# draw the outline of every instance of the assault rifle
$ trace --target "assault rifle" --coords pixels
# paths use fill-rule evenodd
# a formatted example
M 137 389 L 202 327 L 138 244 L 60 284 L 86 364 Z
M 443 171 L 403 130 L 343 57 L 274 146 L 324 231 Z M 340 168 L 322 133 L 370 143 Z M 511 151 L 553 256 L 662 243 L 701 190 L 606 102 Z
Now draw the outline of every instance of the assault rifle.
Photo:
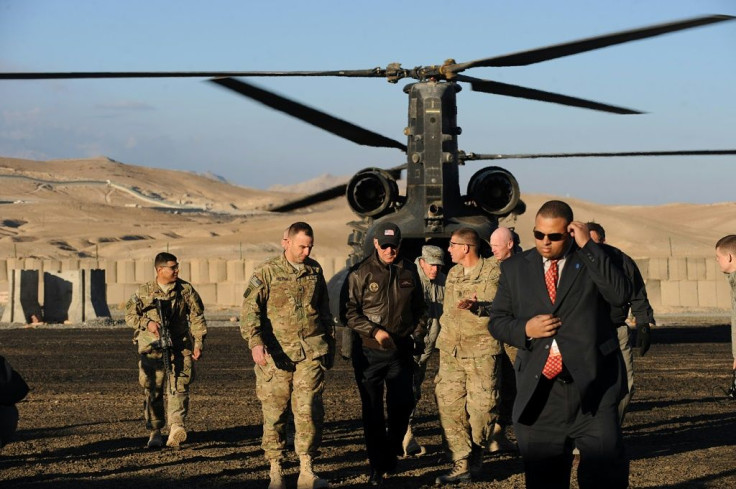
M 160 319 L 159 336 L 159 342 L 163 357 L 164 369 L 167 374 L 172 374 L 173 370 L 171 362 L 172 347 L 172 343 L 170 331 L 170 326 L 169 322 L 171 317 L 172 311 L 171 300 L 154 299 L 156 309 Z
M 730 399 L 736 399 L 736 369 L 734 369 L 732 375 L 732 377 L 731 384 L 726 392 L 727 397 Z

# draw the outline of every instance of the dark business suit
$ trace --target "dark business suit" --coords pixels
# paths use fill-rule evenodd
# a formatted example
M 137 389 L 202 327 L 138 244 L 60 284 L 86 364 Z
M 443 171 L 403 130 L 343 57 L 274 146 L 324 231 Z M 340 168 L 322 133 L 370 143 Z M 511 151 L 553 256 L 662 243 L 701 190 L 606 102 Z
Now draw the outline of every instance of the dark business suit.
M 517 395 L 513 411 L 514 426 L 525 465 L 527 487 L 569 487 L 573 443 L 581 452 L 578 476 L 580 487 L 628 487 L 628 465 L 624 458 L 620 428 L 617 422 L 617 403 L 626 390 L 618 341 L 610 317 L 610 304 L 620 306 L 627 301 L 631 289 L 628 280 L 597 244 L 591 240 L 581 249 L 572 243 L 559 279 L 555 304 L 551 303 L 545 284 L 543 259 L 535 248 L 504 261 L 498 291 L 491 307 L 490 332 L 495 338 L 519 348 L 515 363 Z M 553 314 L 561 319 L 562 323 L 555 336 L 528 340 L 525 329 L 526 321 L 539 314 Z M 563 371 L 558 378 L 550 380 L 541 375 L 554 338 L 557 342 L 563 361 Z

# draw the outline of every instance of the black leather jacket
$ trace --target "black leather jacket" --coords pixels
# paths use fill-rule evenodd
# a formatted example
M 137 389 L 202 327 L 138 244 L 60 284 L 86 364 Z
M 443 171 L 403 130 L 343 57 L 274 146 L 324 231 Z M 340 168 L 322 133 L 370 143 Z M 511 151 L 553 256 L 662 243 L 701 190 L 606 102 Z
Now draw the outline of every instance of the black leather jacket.
M 371 256 L 367 258 L 353 268 L 347 278 L 347 299 L 341 306 L 341 314 L 346 325 L 363 337 L 372 339 L 379 328 L 385 330 L 394 337 L 405 338 L 414 333 L 424 332 L 426 325 L 426 309 L 421 282 L 415 266 L 407 260 L 399 260 L 390 265 L 383 264 L 375 251 Z

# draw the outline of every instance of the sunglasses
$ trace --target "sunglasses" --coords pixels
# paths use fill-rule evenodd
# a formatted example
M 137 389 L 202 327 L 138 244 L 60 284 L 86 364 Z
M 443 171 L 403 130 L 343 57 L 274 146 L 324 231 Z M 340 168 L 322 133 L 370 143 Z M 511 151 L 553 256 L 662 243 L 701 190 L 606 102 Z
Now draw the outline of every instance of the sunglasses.
M 383 250 L 390 248 L 393 250 L 399 249 L 397 248 L 399 247 L 392 244 L 384 244 L 379 247 Z
M 536 230 L 534 230 L 533 233 L 535 240 L 543 240 L 547 238 L 552 242 L 557 242 L 563 240 L 568 233 L 567 232 L 563 233 L 554 233 L 546 234 Z

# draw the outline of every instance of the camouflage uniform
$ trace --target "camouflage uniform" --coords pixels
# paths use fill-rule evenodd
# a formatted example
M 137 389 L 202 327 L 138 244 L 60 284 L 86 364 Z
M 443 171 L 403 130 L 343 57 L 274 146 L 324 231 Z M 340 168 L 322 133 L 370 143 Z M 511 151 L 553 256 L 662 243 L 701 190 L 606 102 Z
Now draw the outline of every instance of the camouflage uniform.
M 146 330 L 150 320 L 161 324 L 153 299 L 172 300 L 172 315 L 169 324 L 173 348 L 172 372 L 165 383 L 162 351 L 155 350 L 149 353 L 141 353 L 139 363 L 139 381 L 145 392 L 144 414 L 147 428 L 151 430 L 162 429 L 165 425 L 167 420 L 164 409 L 164 384 L 169 385 L 167 407 L 169 425 L 177 424 L 184 427 L 189 405 L 189 385 L 193 381 L 195 372 L 192 357 L 192 353 L 195 348 L 203 349 L 203 344 L 207 331 L 204 308 L 200 297 L 191 284 L 185 281 L 178 279 L 167 293 L 154 280 L 140 286 L 127 303 L 125 320 L 129 327 L 136 328 L 132 342 L 137 343 L 139 335 Z
M 732 272 L 727 275 L 728 281 L 731 287 L 732 312 L 731 319 L 732 353 L 733 357 L 736 361 L 736 272 Z
M 266 366 L 255 365 L 257 395 L 262 404 L 263 420 L 263 432 L 262 447 L 268 460 L 281 462 L 285 450 L 287 409 L 290 400 L 295 424 L 295 450 L 297 454 L 315 456 L 321 442 L 324 414 L 322 397 L 324 388 L 324 371 L 331 366 L 334 353 L 334 338 L 326 284 L 321 266 L 308 257 L 298 271 L 282 255 L 264 262 L 254 273 L 245 292 L 242 309 L 241 332 L 250 349 L 263 344 L 268 354 Z
M 499 408 L 499 416 L 498 423 L 503 427 L 512 425 L 512 412 L 516 394 L 516 387 L 514 365 L 517 352 L 517 348 L 507 343 L 502 343 L 503 351 L 499 359 L 501 363 L 501 380 Z
M 424 339 L 424 349 L 421 354 L 414 356 L 415 367 L 414 372 L 414 390 L 415 402 L 418 402 L 421 396 L 421 386 L 425 378 L 426 373 L 427 363 L 435 348 L 436 343 L 440 330 L 440 317 L 442 316 L 445 287 L 446 275 L 439 271 L 435 280 L 431 281 L 426 275 L 419 264 L 420 257 L 414 261 L 422 286 L 425 302 L 427 305 L 427 333 Z
M 499 356 L 502 352 L 502 344 L 490 335 L 488 328 L 489 320 L 485 312 L 495 296 L 500 275 L 499 262 L 494 258 L 480 258 L 476 266 L 466 271 L 462 265 L 455 265 L 448 273 L 446 282 L 444 307 L 440 322 L 442 326 L 436 345 L 440 352 L 440 364 L 436 380 L 436 394 L 440 421 L 453 461 L 469 458 L 473 445 L 488 448 L 494 424 L 498 416 L 497 410 L 500 382 L 500 363 Z M 477 294 L 479 314 L 457 308 L 458 300 L 469 298 Z

